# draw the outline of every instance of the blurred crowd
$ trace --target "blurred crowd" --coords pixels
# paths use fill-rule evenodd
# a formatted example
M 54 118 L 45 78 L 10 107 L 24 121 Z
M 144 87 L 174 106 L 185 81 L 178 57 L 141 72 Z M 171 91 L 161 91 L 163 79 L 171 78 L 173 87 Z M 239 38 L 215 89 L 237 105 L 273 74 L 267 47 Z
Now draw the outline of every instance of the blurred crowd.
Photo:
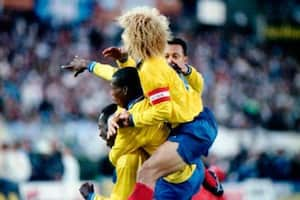
M 283 149 L 278 149 L 274 151 L 256 151 L 249 149 L 241 148 L 239 152 L 235 155 L 231 157 L 221 159 L 217 156 L 213 154 L 209 155 L 206 162 L 212 165 L 218 166 L 226 172 L 226 181 L 232 182 L 236 182 L 243 181 L 249 178 L 266 178 L 270 179 L 274 181 L 293 181 L 298 182 L 300 179 L 299 166 L 300 168 L 300 153 L 291 154 Z
M 120 45 L 120 31 L 116 26 L 110 13 L 97 11 L 102 14 L 74 27 L 54 28 L 38 22 L 32 15 L 26 18 L 13 14 L 4 12 L 1 16 L 0 47 L 0 109 L 3 117 L 7 122 L 22 121 L 29 122 L 36 121 L 48 123 L 62 122 L 68 120 L 84 119 L 97 116 L 97 112 L 110 100 L 107 90 L 107 84 L 92 76 L 86 74 L 78 78 L 73 78 L 71 73 L 63 73 L 58 66 L 68 63 L 74 55 L 80 55 L 84 57 L 110 63 L 112 60 L 105 60 L 101 55 L 101 50 L 112 45 Z M 181 30 L 179 25 L 184 18 L 179 18 L 169 13 L 175 35 L 179 35 L 187 40 L 189 48 L 190 63 L 196 67 L 205 76 L 206 88 L 204 95 L 205 103 L 213 109 L 220 124 L 226 126 L 236 128 L 247 128 L 262 126 L 269 129 L 282 130 L 300 130 L 300 70 L 298 62 L 293 58 L 285 54 L 279 47 L 265 48 L 250 35 L 233 33 L 226 37 L 221 30 L 206 31 L 195 28 L 193 24 L 183 26 Z M 96 20 L 99 18 L 108 20 Z
M 113 175 L 113 168 L 109 161 L 107 155 L 93 162 L 87 159 L 75 157 L 70 149 L 66 147 L 59 142 L 55 141 L 48 141 L 44 140 L 34 144 L 31 142 L 24 140 L 7 143 L 3 143 L 0 147 L 0 180 L 8 180 L 17 183 L 23 183 L 29 181 L 57 181 L 72 182 L 91 179 L 101 180 L 102 177 Z M 292 154 L 283 149 L 279 149 L 272 151 L 256 151 L 242 148 L 235 155 L 221 158 L 214 154 L 210 154 L 205 160 L 206 166 L 218 166 L 224 173 L 225 181 L 233 182 L 237 182 L 245 180 L 249 178 L 268 178 L 275 181 L 293 181 L 298 182 L 300 179 L 300 152 Z
M 67 63 L 76 55 L 106 63 L 113 63 L 112 60 L 104 59 L 100 53 L 104 48 L 113 45 L 120 45 L 120 30 L 114 22 L 115 17 L 120 13 L 121 9 L 117 1 L 98 1 L 93 17 L 81 23 L 71 26 L 54 27 L 38 19 L 33 13 L 21 13 L 3 10 L 0 15 L 0 124 L 19 128 L 25 125 L 30 129 L 23 129 L 24 132 L 35 130 L 31 133 L 25 133 L 33 138 L 27 138 L 32 143 L 36 132 L 42 132 L 39 124 L 62 124 L 70 121 L 89 120 L 94 123 L 101 108 L 111 101 L 108 91 L 109 84 L 91 75 L 87 72 L 75 79 L 72 73 L 62 71 L 59 66 Z M 212 108 L 220 125 L 232 128 L 251 128 L 262 127 L 275 130 L 300 130 L 300 69 L 298 61 L 287 54 L 279 47 L 267 47 L 255 39 L 254 35 L 250 34 L 233 33 L 229 35 L 225 34 L 222 29 L 218 28 L 203 29 L 198 26 L 195 16 L 195 1 L 187 1 L 183 3 L 163 1 L 155 1 L 162 12 L 169 16 L 174 35 L 185 38 L 188 44 L 189 62 L 203 74 L 206 86 L 203 96 L 205 104 Z M 39 143 L 41 151 L 36 152 L 23 142 L 9 145 L 3 143 L 0 152 L 0 161 L 7 160 L 1 163 L 0 176 L 18 181 L 35 180 L 61 180 L 67 175 L 64 160 L 69 158 L 74 165 L 73 171 L 79 171 L 79 166 L 69 149 L 59 149 L 55 143 L 47 146 Z M 278 152 L 271 155 L 267 152 L 259 155 L 250 155 L 243 151 L 235 158 L 231 158 L 232 164 L 228 167 L 229 177 L 241 181 L 245 176 L 268 177 L 291 180 L 296 165 L 299 170 L 299 155 L 291 158 L 282 152 Z M 278 174 L 270 174 L 269 167 L 277 169 Z M 14 161 L 17 156 L 20 163 L 16 165 Z M 13 169 L 13 174 L 2 169 Z M 133 6 L 135 1 L 129 1 Z M 79 175 L 74 172 L 77 179 Z
M 222 40 L 220 33 L 208 33 L 196 38 L 197 42 L 193 54 L 193 61 L 205 77 L 207 88 L 204 98 L 210 102 L 220 124 L 234 128 L 251 128 L 259 126 L 269 129 L 276 130 L 299 130 L 300 126 L 300 72 L 299 63 L 293 58 L 285 54 L 279 47 L 265 48 L 260 44 L 255 42 L 251 36 L 239 35 L 234 35 L 228 40 Z
M 0 178 L 3 179 L 18 183 L 23 183 L 27 181 L 79 181 L 80 169 L 79 164 L 76 158 L 72 154 L 69 149 L 65 147 L 63 149 L 57 142 L 53 141 L 41 141 L 33 146 L 29 141 L 23 140 L 24 141 L 18 140 L 20 141 L 8 142 L 2 143 L 0 147 Z

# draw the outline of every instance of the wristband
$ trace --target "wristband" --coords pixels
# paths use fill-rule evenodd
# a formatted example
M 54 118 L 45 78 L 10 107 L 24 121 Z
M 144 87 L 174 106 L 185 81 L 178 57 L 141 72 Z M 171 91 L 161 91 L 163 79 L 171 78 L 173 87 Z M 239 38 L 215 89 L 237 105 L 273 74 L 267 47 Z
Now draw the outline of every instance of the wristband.
M 96 196 L 94 192 L 90 193 L 89 192 L 87 199 L 85 200 L 94 200 L 95 196 Z
M 96 63 L 97 62 L 93 61 L 89 63 L 87 67 L 89 72 L 93 72 L 94 68 L 96 64 Z
M 192 68 L 187 64 L 184 65 L 187 67 L 187 72 L 183 74 L 186 76 L 191 74 L 192 70 Z
M 130 113 L 129 117 L 128 122 L 129 120 L 129 126 L 132 127 L 134 126 L 134 123 L 132 115 Z

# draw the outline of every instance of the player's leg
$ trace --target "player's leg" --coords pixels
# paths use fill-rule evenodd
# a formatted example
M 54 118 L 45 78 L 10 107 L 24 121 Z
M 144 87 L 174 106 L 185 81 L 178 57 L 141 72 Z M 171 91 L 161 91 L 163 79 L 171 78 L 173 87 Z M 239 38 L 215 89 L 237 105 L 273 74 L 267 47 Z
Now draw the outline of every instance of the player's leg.
M 142 166 L 138 173 L 138 185 L 136 185 L 135 189 L 132 195 L 130 196 L 130 200 L 136 200 L 140 199 L 149 200 L 153 198 L 153 192 L 156 182 L 159 178 L 182 169 L 186 164 L 185 159 L 190 158 L 190 156 L 185 156 L 191 154 L 187 153 L 189 146 L 194 144 L 190 141 L 194 139 L 187 135 L 177 135 L 176 138 L 177 142 L 168 141 L 163 144 Z M 208 146 L 204 141 L 202 146 Z M 148 194 L 148 198 L 147 198 L 145 194 Z M 188 159 L 187 162 L 191 163 Z M 167 191 L 164 192 L 167 193 Z
M 144 183 L 152 189 L 154 189 L 155 183 L 157 179 L 161 177 L 182 169 L 186 166 L 186 164 L 177 151 L 179 144 L 176 142 L 167 141 L 159 147 L 149 159 L 145 161 L 141 168 L 138 172 L 138 176 L 137 178 L 138 182 Z
M 159 200 L 172 200 L 174 199 L 189 200 L 191 199 L 193 195 L 197 193 L 203 181 L 204 177 L 204 165 L 203 165 L 201 160 L 199 158 L 199 162 L 197 162 L 197 166 L 192 175 L 189 179 L 181 183 L 174 184 L 169 182 L 164 178 L 159 178 L 159 179 L 156 183 L 155 190 L 154 199 Z
M 116 175 L 114 185 L 109 199 L 116 200 L 127 200 L 133 189 L 136 182 L 137 174 L 137 170 L 148 157 L 148 155 L 142 150 L 137 150 L 135 152 L 121 156 L 118 160 L 117 163 L 115 170 L 116 170 Z M 81 186 L 80 191 L 84 198 L 88 200 L 95 200 L 108 199 L 99 194 L 96 194 L 93 189 L 89 189 L 93 186 L 90 184 L 86 183 Z
M 190 164 L 197 160 L 202 155 L 207 155 L 209 149 L 213 142 L 215 138 L 217 133 L 217 129 L 215 121 L 212 115 L 209 111 L 205 110 L 193 121 L 189 123 L 183 124 L 178 127 L 172 131 L 173 135 L 169 137 L 168 141 L 161 146 L 143 165 L 141 169 L 138 174 L 138 182 L 133 193 L 130 197 L 130 200 L 144 199 L 146 200 L 145 193 L 149 194 L 149 197 L 146 199 L 152 199 L 154 185 L 158 178 L 169 174 L 178 170 L 182 169 L 185 163 Z
M 186 164 L 176 151 L 178 147 L 178 143 L 167 141 L 159 147 L 157 151 L 147 160 L 144 163 L 141 168 L 138 172 L 138 180 L 133 192 L 130 196 L 128 200 L 136 200 L 140 199 L 147 200 L 153 200 L 153 194 L 155 183 L 159 178 L 172 172 L 177 171 L 183 168 Z
M 121 156 L 118 160 L 116 167 L 116 181 L 112 191 L 110 199 L 123 200 L 127 200 L 133 189 L 137 179 L 137 171 L 138 169 L 146 159 L 147 158 L 145 153 L 141 150 L 140 150 L 135 151 L 135 152 Z

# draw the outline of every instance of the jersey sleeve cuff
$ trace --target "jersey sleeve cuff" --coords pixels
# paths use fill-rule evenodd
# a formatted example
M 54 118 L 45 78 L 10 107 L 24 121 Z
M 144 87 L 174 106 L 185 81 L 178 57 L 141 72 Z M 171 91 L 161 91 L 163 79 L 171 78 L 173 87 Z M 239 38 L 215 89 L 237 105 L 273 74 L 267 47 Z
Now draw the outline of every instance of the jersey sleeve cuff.
M 97 62 L 93 61 L 89 63 L 87 67 L 89 72 L 93 73 L 94 68 L 96 64 L 96 63 Z
M 88 200 L 94 200 L 96 195 L 95 193 L 89 193 L 87 199 Z
M 190 75 L 192 71 L 192 67 L 187 64 L 186 65 L 187 69 L 188 69 L 186 73 L 183 74 L 186 76 Z
M 129 125 L 130 127 L 134 127 L 134 124 L 133 117 L 130 113 L 129 118 Z

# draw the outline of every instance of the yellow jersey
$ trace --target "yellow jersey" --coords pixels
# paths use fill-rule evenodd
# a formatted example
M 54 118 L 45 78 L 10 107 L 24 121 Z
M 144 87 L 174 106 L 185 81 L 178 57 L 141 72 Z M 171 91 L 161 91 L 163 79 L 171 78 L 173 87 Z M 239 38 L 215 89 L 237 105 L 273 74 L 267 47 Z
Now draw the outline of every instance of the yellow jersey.
M 127 154 L 121 156 L 118 160 L 116 164 L 116 172 L 117 180 L 113 187 L 110 197 L 105 197 L 101 195 L 97 194 L 94 195 L 91 200 L 127 200 L 129 195 L 132 193 L 137 177 L 137 170 L 148 157 L 146 153 L 141 150 L 137 150 L 137 151 Z
M 147 155 L 151 155 L 159 146 L 165 142 L 169 134 L 170 130 L 163 122 L 154 126 L 149 126 L 145 128 L 129 127 L 119 128 L 117 134 L 114 144 L 109 154 L 109 158 L 113 165 L 116 167 L 117 179 L 112 192 L 109 198 L 102 196 L 98 194 L 94 194 L 91 199 L 94 200 L 126 200 L 133 190 L 138 169 L 147 158 Z M 181 183 L 189 179 L 192 175 L 197 165 L 187 165 L 182 169 L 163 178 L 170 183 Z M 148 101 L 145 99 L 135 103 L 129 111 L 130 112 L 138 112 L 147 109 L 151 106 Z M 118 110 L 120 113 L 121 109 Z
M 203 109 L 202 100 L 200 95 L 203 91 L 198 92 L 191 88 L 186 88 L 183 82 L 175 71 L 175 70 L 170 67 L 164 57 L 156 57 L 145 60 L 138 69 L 143 90 L 145 95 L 149 100 L 152 106 L 150 109 L 137 113 L 132 113 L 132 117 L 135 127 L 141 127 L 155 124 L 162 121 L 166 121 L 174 125 L 181 123 L 192 121 L 194 117 L 198 115 Z
M 132 117 L 135 127 L 140 127 L 152 125 L 162 122 L 168 122 L 174 125 L 181 123 L 192 121 L 194 117 L 198 115 L 203 109 L 203 105 L 201 96 L 203 91 L 204 83 L 202 76 L 192 67 L 192 73 L 186 77 L 191 87 L 186 88 L 183 82 L 175 71 L 168 64 L 164 57 L 154 57 L 144 61 L 138 69 L 139 74 L 144 94 L 152 106 L 148 109 L 141 112 L 132 112 Z M 96 63 L 90 71 L 96 75 L 108 80 L 110 80 L 113 74 L 117 69 L 105 64 Z M 130 58 L 126 63 L 122 63 L 121 67 L 128 66 L 135 66 L 135 62 Z
M 147 154 L 151 155 L 157 150 L 160 145 L 164 143 L 169 135 L 170 130 L 165 123 L 160 123 L 152 126 L 142 127 L 129 127 L 119 128 L 117 134 L 114 145 L 109 153 L 109 157 L 112 164 L 116 166 L 118 159 L 123 155 L 137 151 L 139 149 L 143 149 Z M 165 177 L 166 180 L 172 183 L 180 183 L 186 181 L 192 174 L 195 169 L 195 165 L 186 165 L 183 169 L 173 173 Z M 136 112 L 141 112 L 148 109 L 151 107 L 150 103 L 145 99 L 135 103 L 128 111 L 131 113 Z
M 127 127 L 118 129 L 118 132 L 115 143 L 109 155 L 111 161 L 118 169 L 119 159 L 129 154 L 136 152 L 139 148 L 143 148 L 150 155 L 165 141 L 168 136 L 169 130 L 162 122 L 157 122 L 155 126 L 148 126 L 143 128 L 139 127 Z M 190 75 L 185 76 L 192 89 L 185 88 L 183 83 L 185 91 L 193 90 L 193 94 L 198 93 L 198 99 L 203 89 L 203 78 L 192 66 Z M 126 194 L 134 188 L 128 183 L 126 183 L 122 180 L 127 180 L 129 182 L 136 181 L 136 168 L 132 167 L 133 172 L 135 172 L 135 176 L 129 176 L 123 175 L 120 181 L 125 184 L 115 185 L 115 186 L 110 199 L 113 199 L 116 195 L 120 199 L 126 195 L 121 196 L 118 194 Z M 186 181 L 192 174 L 196 167 L 195 165 L 186 165 L 183 169 L 163 178 L 172 183 L 180 183 Z M 89 71 L 106 80 L 111 80 L 112 76 L 118 69 L 106 64 L 94 63 L 93 69 Z M 135 104 L 129 111 L 132 114 L 142 112 L 153 107 L 153 102 L 150 103 L 149 99 L 146 99 Z M 131 66 L 136 66 L 135 62 L 130 58 L 126 63 L 118 63 L 120 67 Z M 97 195 L 95 200 L 102 200 L 101 198 L 105 199 L 104 197 Z M 174 81 L 183 82 L 180 78 Z M 168 68 L 175 72 L 169 65 Z M 121 173 L 124 174 L 132 174 L 130 173 Z M 119 191 L 115 195 L 115 191 Z M 179 76 L 175 73 L 177 77 Z

